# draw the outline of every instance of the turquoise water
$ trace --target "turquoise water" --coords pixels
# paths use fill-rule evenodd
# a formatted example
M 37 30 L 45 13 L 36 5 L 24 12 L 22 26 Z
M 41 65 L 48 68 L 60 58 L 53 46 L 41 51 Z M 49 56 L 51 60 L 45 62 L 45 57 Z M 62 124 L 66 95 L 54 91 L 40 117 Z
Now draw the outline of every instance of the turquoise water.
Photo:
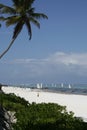
M 41 87 L 42 85 L 42 88 L 55 88 L 53 89 L 58 88 L 67 88 L 80 89 L 87 89 L 87 84 L 62 84 L 64 83 L 59 84 L 61 83 L 57 84 L 53 83 L 47 84 L 43 83 L 45 84 L 39 83 L 38 83 Z M 18 86 L 23 87 L 31 87 L 29 88 L 35 87 L 36 89 L 37 85 L 37 82 L 36 84 L 23 84 Z
M 45 84 L 39 83 L 37 84 L 23 84 L 25 85 L 21 84 L 23 85 L 18 85 L 18 87 L 30 88 L 34 89 L 39 88 L 37 89 L 42 89 L 46 91 L 50 91 L 62 93 L 76 94 L 87 95 L 87 84 L 62 84 L 64 83 L 58 84 L 53 83 L 51 84 L 47 84 L 43 83 Z

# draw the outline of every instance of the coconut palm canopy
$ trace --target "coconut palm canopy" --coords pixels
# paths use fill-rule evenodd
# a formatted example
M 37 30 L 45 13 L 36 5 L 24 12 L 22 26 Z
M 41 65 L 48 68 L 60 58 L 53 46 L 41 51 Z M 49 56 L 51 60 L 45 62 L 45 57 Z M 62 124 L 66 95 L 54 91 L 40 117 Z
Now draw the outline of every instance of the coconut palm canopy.
M 39 19 L 43 18 L 48 19 L 48 18 L 45 14 L 41 13 L 37 13 L 35 12 L 35 8 L 33 7 L 32 6 L 35 0 L 12 0 L 12 4 L 13 3 L 11 7 L 0 3 L 0 21 L 5 22 L 5 23 L 7 27 L 10 26 L 14 25 L 14 29 L 13 33 L 12 40 L 8 47 L 0 56 L 1 59 L 6 52 L 7 54 L 7 52 L 10 48 L 14 42 L 14 41 L 17 37 L 21 31 L 24 25 L 26 25 L 28 31 L 29 37 L 30 40 L 32 36 L 31 22 L 32 23 L 38 27 L 39 29 L 40 27 Z

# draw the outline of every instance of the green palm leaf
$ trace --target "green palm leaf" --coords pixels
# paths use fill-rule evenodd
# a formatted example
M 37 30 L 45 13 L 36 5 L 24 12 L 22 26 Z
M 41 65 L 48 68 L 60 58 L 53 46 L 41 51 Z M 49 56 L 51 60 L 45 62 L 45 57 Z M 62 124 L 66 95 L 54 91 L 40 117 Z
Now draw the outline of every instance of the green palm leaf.
M 39 28 L 40 28 L 40 24 L 37 20 L 32 17 L 30 17 L 29 21 L 30 19 L 30 23 L 31 22 L 36 26 Z
M 15 9 L 5 5 L 1 4 L 0 5 L 0 13 L 3 14 L 16 14 L 16 10 Z
M 32 17 L 36 18 L 37 19 L 42 19 L 40 18 L 48 19 L 48 18 L 45 14 L 41 13 L 32 13 Z
M 13 35 L 13 39 L 18 36 L 18 35 L 21 31 L 24 23 L 23 23 L 21 19 L 17 24 L 14 29 Z
M 31 40 L 32 34 L 32 32 L 30 22 L 29 23 L 27 19 L 26 22 L 27 23 L 25 23 L 27 27 L 28 33 L 30 37 L 29 40 Z
M 10 16 L 12 17 L 7 17 L 6 21 L 6 25 L 7 27 L 13 25 L 17 24 L 20 19 L 21 19 L 20 16 Z
M 0 17 L 0 21 L 5 21 L 6 18 L 2 16 Z

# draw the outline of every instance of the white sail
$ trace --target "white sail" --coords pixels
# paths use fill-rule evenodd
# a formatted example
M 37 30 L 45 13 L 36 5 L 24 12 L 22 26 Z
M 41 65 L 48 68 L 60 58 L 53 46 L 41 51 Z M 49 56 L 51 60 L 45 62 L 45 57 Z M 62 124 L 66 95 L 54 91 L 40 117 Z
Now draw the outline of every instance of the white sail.
M 61 85 L 62 88 L 64 86 L 62 82 Z
M 37 88 L 40 88 L 40 86 L 38 82 L 37 84 Z
M 42 84 L 41 82 L 40 88 L 42 88 Z
M 70 83 L 68 87 L 71 88 L 71 87 Z
M 37 87 L 38 89 L 42 88 L 42 82 L 41 84 L 37 83 Z

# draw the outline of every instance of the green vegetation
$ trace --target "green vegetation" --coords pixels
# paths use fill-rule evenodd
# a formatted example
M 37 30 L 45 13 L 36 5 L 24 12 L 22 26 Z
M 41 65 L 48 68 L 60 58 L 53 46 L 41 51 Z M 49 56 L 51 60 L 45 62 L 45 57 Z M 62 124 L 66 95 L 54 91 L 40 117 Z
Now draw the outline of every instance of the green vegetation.
M 57 104 L 51 103 L 46 104 L 46 103 L 37 104 L 35 103 L 29 104 L 25 99 L 18 97 L 13 94 L 2 94 L 4 93 L 0 94 L 0 100 L 2 97 L 3 101 L 2 104 L 5 109 L 7 110 L 16 112 L 15 115 L 17 119 L 17 120 L 16 124 L 13 124 L 13 126 L 14 130 L 46 130 L 54 130 L 52 129 L 59 130 L 86 130 L 87 128 L 87 124 L 82 121 L 82 119 L 74 117 L 74 116 L 73 112 L 69 112 L 69 114 L 66 110 L 66 108 L 65 106 L 61 106 Z

